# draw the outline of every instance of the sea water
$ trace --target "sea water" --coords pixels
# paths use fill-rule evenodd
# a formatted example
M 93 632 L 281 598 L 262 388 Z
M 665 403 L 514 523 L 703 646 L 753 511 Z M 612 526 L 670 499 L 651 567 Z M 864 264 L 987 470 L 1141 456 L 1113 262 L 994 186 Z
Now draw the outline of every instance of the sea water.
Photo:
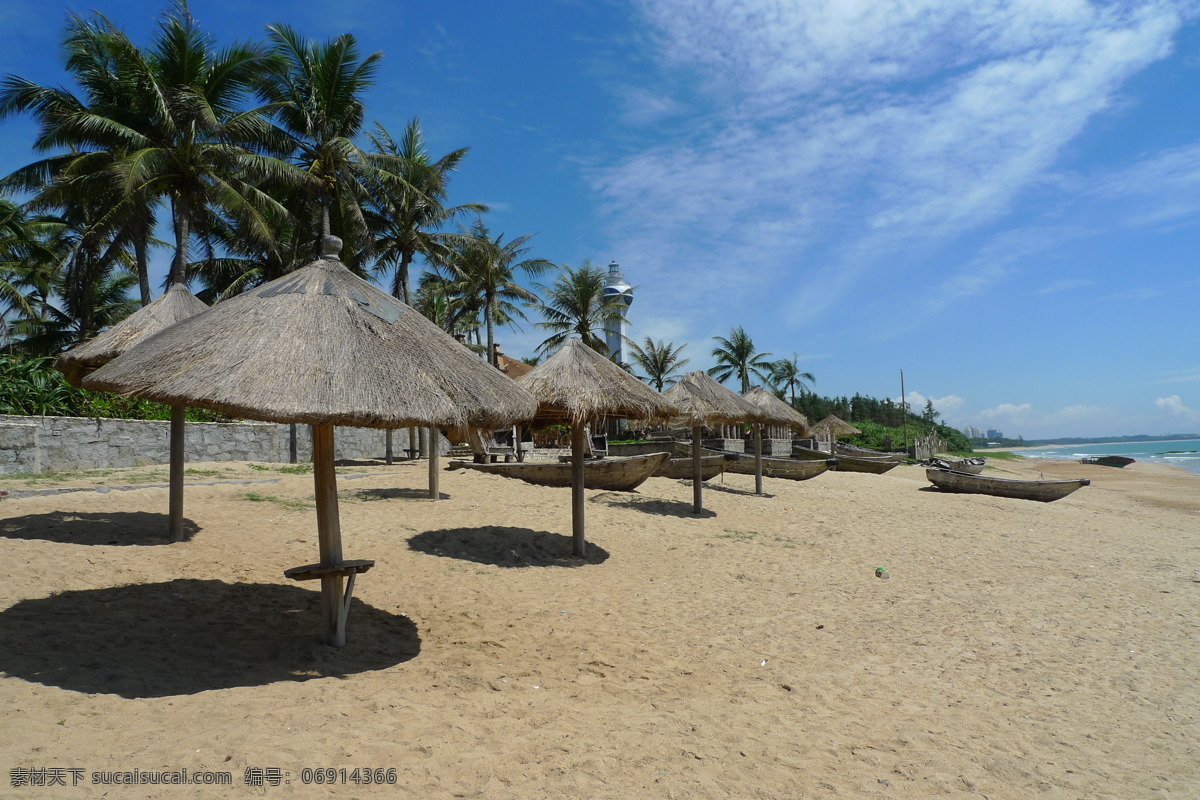
M 1200 438 L 1191 440 L 1127 442 L 1103 444 L 1073 444 L 1016 451 L 1025 457 L 1058 460 L 1079 460 L 1086 457 L 1106 455 L 1117 455 L 1131 457 L 1140 462 L 1169 464 L 1200 474 Z M 981 449 L 978 454 L 986 457 L 986 449 Z

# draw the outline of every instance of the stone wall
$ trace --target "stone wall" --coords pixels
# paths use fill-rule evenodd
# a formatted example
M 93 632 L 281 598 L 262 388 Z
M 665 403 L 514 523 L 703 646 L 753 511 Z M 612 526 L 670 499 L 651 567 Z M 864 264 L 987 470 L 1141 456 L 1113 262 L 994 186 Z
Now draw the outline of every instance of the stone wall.
M 21 417 L 0 415 L 0 475 L 126 467 L 169 463 L 169 421 L 154 421 L 60 417 Z M 185 458 L 187 462 L 233 461 L 286 462 L 290 460 L 290 425 L 256 422 L 222 423 L 188 423 L 185 433 Z M 384 457 L 385 431 L 375 429 L 338 427 L 335 432 L 335 459 L 346 460 Z M 297 425 L 297 462 L 311 461 L 311 436 L 309 426 Z M 395 437 L 395 454 L 402 457 L 402 447 L 407 445 L 407 434 L 399 430 Z

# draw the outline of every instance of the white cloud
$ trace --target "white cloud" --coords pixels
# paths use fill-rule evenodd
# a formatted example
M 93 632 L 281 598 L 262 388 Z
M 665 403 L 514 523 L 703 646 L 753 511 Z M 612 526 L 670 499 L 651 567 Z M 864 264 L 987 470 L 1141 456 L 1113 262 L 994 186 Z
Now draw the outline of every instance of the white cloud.
M 938 398 L 934 397 L 928 397 L 914 390 L 907 393 L 907 400 L 910 412 L 920 415 L 928 401 L 932 401 L 934 408 L 946 419 L 962 408 L 965 402 L 963 398 L 953 394 Z
M 1083 279 L 1061 279 L 1037 291 L 1037 293 L 1041 295 L 1051 294 L 1083 288 L 1093 285 L 1094 281 Z
M 793 325 L 814 319 L 837 304 L 878 271 L 903 269 L 898 253 L 936 246 L 1009 210 L 1019 191 L 1043 179 L 1061 151 L 1095 115 L 1109 107 L 1124 80 L 1169 53 L 1181 20 L 1170 4 L 1001 2 L 994 0 L 965 5 L 937 0 L 781 4 L 756 0 L 643 0 L 642 5 L 663 69 L 693 74 L 712 109 L 693 113 L 670 143 L 595 169 L 590 178 L 611 216 L 613 236 L 624 252 L 636 252 L 654 279 L 672 285 L 671 299 L 686 311 L 710 303 L 714 290 L 735 304 L 785 280 L 795 288 Z M 947 300 L 981 293 L 1010 274 L 1007 262 L 980 263 L 945 282 L 940 292 Z M 641 97 L 657 96 L 649 85 Z
M 1157 398 L 1154 404 L 1160 409 L 1169 413 L 1169 414 L 1191 419 L 1200 419 L 1200 411 L 1195 410 L 1186 406 L 1179 395 L 1170 395 L 1172 396 Z
M 1193 367 L 1191 368 L 1163 373 L 1163 377 L 1157 380 L 1153 383 L 1168 383 L 1191 382 L 1200 381 L 1200 367 Z

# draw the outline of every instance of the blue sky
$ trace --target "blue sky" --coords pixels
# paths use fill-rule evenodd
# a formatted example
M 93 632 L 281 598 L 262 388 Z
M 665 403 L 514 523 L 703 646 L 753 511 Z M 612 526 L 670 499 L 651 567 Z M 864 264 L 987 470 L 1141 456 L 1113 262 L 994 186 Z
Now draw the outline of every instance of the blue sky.
M 1028 438 L 1200 432 L 1200 6 L 1195 2 L 1004 0 L 834 0 L 828 3 L 675 0 L 404 3 L 370 0 L 276 4 L 192 0 L 193 15 L 222 40 L 261 38 L 264 26 L 282 19 L 314 39 L 353 32 L 364 52 L 384 51 L 383 67 L 368 100 L 368 115 L 395 130 L 419 115 L 434 153 L 469 145 L 471 152 L 452 185 L 451 201 L 489 203 L 488 225 L 510 237 L 533 232 L 533 255 L 561 263 L 618 261 L 636 290 L 630 335 L 688 343 L 689 369 L 711 366 L 712 337 L 741 324 L 762 350 L 780 357 L 797 354 L 822 394 L 898 396 L 900 369 L 914 404 L 931 398 L 948 423 L 993 428 Z M 49 84 L 65 81 L 56 50 L 67 10 L 100 10 L 144 43 L 164 3 L 123 0 L 76 5 L 7 0 L 0 7 L 0 69 Z M 16 119 L 0 124 L 0 170 L 7 172 L 31 158 L 32 124 Z M 498 334 L 506 353 L 528 355 L 543 336 L 530 325 Z

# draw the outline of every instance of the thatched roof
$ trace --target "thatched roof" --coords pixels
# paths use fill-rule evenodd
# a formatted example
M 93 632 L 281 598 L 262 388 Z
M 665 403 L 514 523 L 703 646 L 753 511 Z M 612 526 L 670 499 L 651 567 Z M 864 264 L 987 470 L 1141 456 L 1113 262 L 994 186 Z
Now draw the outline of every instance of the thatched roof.
M 764 414 L 758 407 L 722 385 L 702 371 L 693 371 L 683 376 L 671 387 L 663 392 L 664 396 L 677 406 L 681 412 L 673 421 L 690 427 L 764 421 Z
M 529 390 L 539 400 L 538 417 L 544 419 L 567 419 L 573 424 L 610 416 L 649 421 L 670 419 L 677 411 L 669 401 L 615 364 L 585 345 L 578 339 L 572 337 L 557 352 L 517 380 L 517 384 Z
M 833 415 L 829 415 L 814 426 L 813 425 L 814 432 L 820 432 L 829 434 L 832 437 L 862 434 L 861 430 Z
M 780 425 L 794 428 L 802 436 L 810 435 L 808 419 L 772 393 L 760 387 L 753 387 L 742 397 L 756 406 L 766 415 L 765 423 L 769 425 Z
M 90 340 L 61 355 L 56 360 L 55 365 L 73 386 L 80 386 L 84 376 L 112 360 L 139 342 L 183 320 L 207 310 L 208 306 L 197 298 L 182 284 L 173 284 L 163 295 Z
M 338 241 L 331 236 L 324 256 L 306 267 L 213 307 L 148 339 L 85 379 L 88 388 L 118 391 L 159 401 L 214 409 L 235 416 L 268 421 L 384 428 L 473 425 L 499 427 L 532 417 L 537 405 L 530 394 L 473 354 L 416 311 L 352 274 L 337 258 Z

